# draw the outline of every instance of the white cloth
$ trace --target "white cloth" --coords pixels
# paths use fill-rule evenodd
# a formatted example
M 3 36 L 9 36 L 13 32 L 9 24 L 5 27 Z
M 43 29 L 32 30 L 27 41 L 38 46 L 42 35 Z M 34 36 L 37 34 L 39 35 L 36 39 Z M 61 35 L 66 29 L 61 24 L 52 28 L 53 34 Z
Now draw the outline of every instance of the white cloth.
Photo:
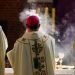
M 0 75 L 4 75 L 4 71 L 5 63 L 5 53 L 8 46 L 7 39 L 3 31 L 1 25 L 0 27 Z
M 12 66 L 14 70 L 14 75 L 54 75 L 54 64 L 55 66 L 54 57 L 54 51 L 55 41 L 51 36 L 47 36 L 38 31 L 34 32 L 26 32 L 21 38 L 17 40 L 15 44 L 13 49 L 7 53 L 8 58 L 10 62 L 10 63 Z

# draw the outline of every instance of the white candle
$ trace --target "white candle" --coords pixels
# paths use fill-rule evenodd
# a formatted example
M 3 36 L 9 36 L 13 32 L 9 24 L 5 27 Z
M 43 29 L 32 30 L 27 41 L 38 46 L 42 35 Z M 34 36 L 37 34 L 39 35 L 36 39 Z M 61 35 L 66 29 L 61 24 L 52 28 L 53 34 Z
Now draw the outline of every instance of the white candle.
M 52 8 L 52 32 L 55 32 L 55 8 Z
M 48 17 L 48 13 L 49 11 L 48 7 L 45 7 L 45 14 L 44 15 L 46 19 Z

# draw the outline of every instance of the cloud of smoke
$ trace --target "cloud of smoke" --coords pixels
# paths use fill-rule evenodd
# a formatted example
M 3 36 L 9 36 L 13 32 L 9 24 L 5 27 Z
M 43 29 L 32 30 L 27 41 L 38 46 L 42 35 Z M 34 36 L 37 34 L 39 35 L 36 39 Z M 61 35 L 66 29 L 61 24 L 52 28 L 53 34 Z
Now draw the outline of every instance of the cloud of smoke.
M 75 18 L 74 20 L 75 16 L 75 9 L 71 9 L 73 10 L 70 10 L 70 12 L 66 13 L 65 17 L 62 19 L 62 24 L 60 24 L 61 26 L 61 28 L 63 28 L 61 32 L 60 33 L 64 32 L 63 33 L 63 36 L 61 37 L 61 35 L 59 35 L 61 38 L 59 38 L 60 41 L 58 41 L 57 45 L 56 43 L 56 48 L 57 54 L 57 56 L 59 52 L 64 52 L 65 56 L 63 60 L 64 64 L 75 65 L 74 61 L 75 63 L 75 48 L 72 46 L 75 46 Z M 62 37 L 62 40 L 60 40 L 61 39 Z
M 75 55 L 75 49 L 73 49 L 73 45 L 75 41 L 75 8 L 71 11 L 70 9 L 70 13 L 69 11 L 62 20 L 62 24 L 60 24 L 61 28 L 61 30 L 60 31 L 56 31 L 57 35 L 61 37 L 59 37 L 58 36 L 58 41 L 56 43 L 55 55 L 57 56 L 59 52 L 63 52 L 65 55 L 63 60 L 65 61 L 63 61 L 65 65 L 66 64 L 70 64 L 68 65 L 72 64 L 75 65 L 73 64 L 75 61 L 75 57 L 74 59 Z M 19 19 L 20 17 L 20 21 L 24 23 L 25 26 L 26 17 L 27 18 L 29 16 L 34 15 L 38 16 L 40 19 L 40 25 L 41 23 L 40 31 L 46 34 L 52 34 L 53 36 L 52 25 L 52 20 L 49 14 L 47 13 L 46 17 L 45 14 L 40 11 L 40 13 L 36 13 L 36 10 L 34 9 L 24 9 L 20 14 Z M 62 37 L 61 36 L 60 33 L 62 33 Z M 56 40 L 57 38 L 57 37 L 55 38 Z M 62 40 L 60 39 L 62 38 Z
M 20 14 L 19 18 L 21 22 L 23 22 L 25 26 L 26 20 L 26 19 L 28 16 L 35 15 L 39 17 L 41 26 L 40 28 L 40 32 L 41 31 L 46 34 L 52 34 L 52 23 L 51 18 L 47 12 L 48 15 L 46 17 L 45 14 L 44 14 L 40 11 L 39 15 L 38 12 L 37 14 L 35 9 L 24 9 Z

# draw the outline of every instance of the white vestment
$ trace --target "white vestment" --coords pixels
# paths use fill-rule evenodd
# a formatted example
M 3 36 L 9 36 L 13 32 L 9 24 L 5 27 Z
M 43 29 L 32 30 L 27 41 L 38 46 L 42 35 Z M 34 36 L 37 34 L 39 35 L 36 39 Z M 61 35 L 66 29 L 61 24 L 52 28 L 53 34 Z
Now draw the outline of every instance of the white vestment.
M 54 51 L 55 47 L 54 49 L 55 44 L 55 40 L 50 36 L 45 35 L 38 31 L 34 32 L 26 32 L 21 38 L 17 40 L 14 46 L 13 50 L 9 51 L 7 54 L 9 60 L 11 65 L 12 65 L 14 71 L 14 75 L 54 75 L 54 67 L 55 63 L 54 58 L 55 60 L 54 55 Z
M 5 62 L 5 53 L 8 46 L 7 39 L 0 25 L 0 75 L 4 75 Z

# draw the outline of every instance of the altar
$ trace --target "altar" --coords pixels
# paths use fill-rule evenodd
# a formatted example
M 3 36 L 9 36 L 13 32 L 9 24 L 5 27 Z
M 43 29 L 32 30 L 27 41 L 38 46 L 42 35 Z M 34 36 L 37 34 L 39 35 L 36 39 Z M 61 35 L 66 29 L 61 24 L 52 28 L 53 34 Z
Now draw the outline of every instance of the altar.
M 5 75 L 15 75 L 13 74 L 14 72 L 12 68 L 11 68 L 5 68 Z
M 75 69 L 56 69 L 55 71 L 55 75 L 75 75 Z M 11 68 L 5 68 L 5 75 L 15 75 L 13 74 L 14 72 L 12 68 Z
M 55 75 L 75 75 L 75 69 L 56 69 L 55 71 Z

